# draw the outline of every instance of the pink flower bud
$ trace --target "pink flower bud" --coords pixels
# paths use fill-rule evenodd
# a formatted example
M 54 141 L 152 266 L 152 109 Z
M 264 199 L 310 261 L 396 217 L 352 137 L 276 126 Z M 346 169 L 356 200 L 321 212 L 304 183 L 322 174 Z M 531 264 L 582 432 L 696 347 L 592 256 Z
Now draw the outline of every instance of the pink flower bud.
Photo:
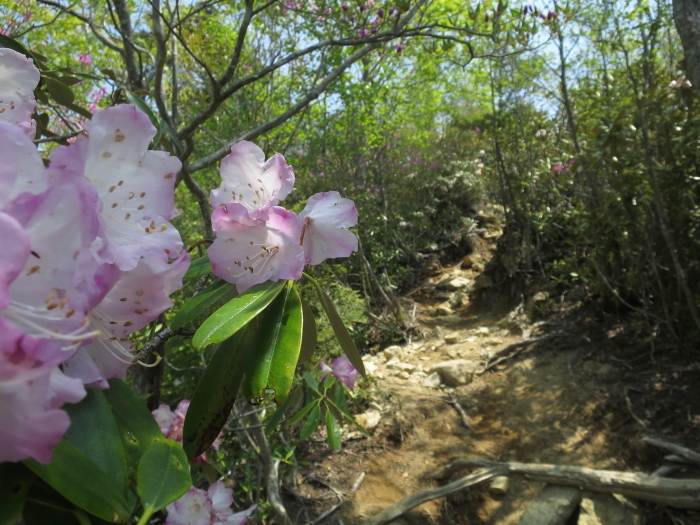
M 342 3 L 341 8 L 343 11 L 347 11 L 349 10 L 349 6 L 347 4 L 343 4 Z
M 383 18 L 385 14 L 385 12 L 383 8 L 380 8 L 378 11 L 377 15 L 379 18 Z

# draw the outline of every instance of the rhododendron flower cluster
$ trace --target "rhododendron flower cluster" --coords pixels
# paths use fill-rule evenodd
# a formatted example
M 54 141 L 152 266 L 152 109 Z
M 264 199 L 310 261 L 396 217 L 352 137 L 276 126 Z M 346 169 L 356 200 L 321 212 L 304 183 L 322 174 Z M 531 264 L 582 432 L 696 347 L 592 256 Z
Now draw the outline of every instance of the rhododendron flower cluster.
M 266 162 L 263 151 L 252 142 L 242 141 L 233 146 L 229 155 L 223 159 L 220 170 L 223 181 L 219 188 L 211 192 L 210 202 L 213 208 L 212 225 L 216 238 L 208 250 L 213 274 L 235 285 L 240 293 L 259 283 L 284 279 L 293 280 L 299 279 L 306 264 L 316 265 L 328 258 L 346 257 L 358 249 L 357 237 L 348 229 L 357 223 L 358 213 L 354 203 L 334 191 L 315 194 L 309 199 L 305 208 L 298 214 L 277 205 L 292 192 L 295 179 L 293 171 L 280 154 L 276 154 Z
M 250 517 L 257 508 L 256 503 L 244 511 L 234 513 L 230 507 L 233 503 L 232 489 L 228 488 L 221 482 L 216 482 L 209 487 L 208 491 L 192 487 L 184 495 L 174 502 L 165 507 L 168 514 L 165 525 L 245 525 Z
M 333 360 L 332 366 L 328 366 L 323 358 L 320 362 L 320 367 L 323 372 L 332 373 L 345 386 L 350 389 L 354 389 L 355 381 L 359 374 L 359 373 L 352 364 L 346 354 L 343 355 Z
M 0 433 L 0 461 L 17 461 L 30 457 L 48 463 L 52 450 L 70 425 L 69 416 L 59 409 L 63 403 L 79 401 L 85 394 L 84 386 L 108 387 L 109 378 L 123 378 L 134 359 L 128 336 L 151 321 L 172 304 L 168 295 L 182 286 L 182 278 L 190 263 L 179 234 L 168 221 L 174 217 L 174 180 L 181 162 L 164 152 L 146 151 L 156 131 L 145 114 L 133 106 L 125 105 L 99 110 L 73 144 L 55 149 L 46 168 L 31 139 L 34 127 L 30 118 L 36 106 L 32 94 L 40 75 L 30 60 L 10 49 L 0 49 L 0 97 L 5 105 L 0 115 L 0 236 L 4 247 L 0 254 L 0 409 L 5 424 Z
M 173 412 L 168 405 L 162 404 L 155 410 L 152 413 L 164 437 L 175 441 L 181 445 L 183 444 L 183 433 L 185 417 L 190 404 L 190 400 L 182 400 Z M 207 461 L 205 452 L 192 461 L 196 463 L 203 463 Z M 221 433 L 212 444 L 212 448 L 218 450 L 220 446 L 220 441 Z

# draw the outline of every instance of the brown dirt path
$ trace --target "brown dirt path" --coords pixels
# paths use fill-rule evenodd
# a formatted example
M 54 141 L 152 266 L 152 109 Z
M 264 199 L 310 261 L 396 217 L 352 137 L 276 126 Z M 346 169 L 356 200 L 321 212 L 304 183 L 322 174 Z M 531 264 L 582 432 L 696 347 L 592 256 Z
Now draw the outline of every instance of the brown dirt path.
M 483 264 L 476 264 L 472 270 L 457 266 L 444 269 L 409 298 L 417 303 L 417 318 L 425 338 L 366 358 L 368 370 L 378 378 L 376 400 L 368 414 L 378 410 L 382 416 L 370 439 L 359 437 L 346 428 L 343 451 L 331 453 L 320 437 L 308 445 L 306 457 L 314 465 L 297 476 L 297 493 L 313 499 L 329 494 L 329 490 L 341 495 L 346 502 L 323 523 L 358 525 L 371 516 L 418 490 L 438 486 L 428 475 L 458 457 L 475 457 L 512 461 L 567 464 L 598 468 L 628 470 L 640 466 L 634 448 L 637 430 L 629 412 L 620 401 L 624 366 L 605 357 L 609 337 L 582 324 L 579 317 L 562 313 L 531 333 L 531 337 L 555 332 L 562 335 L 529 346 L 519 354 L 459 387 L 424 386 L 432 365 L 451 359 L 469 359 L 481 368 L 496 351 L 523 339 L 521 329 L 531 327 L 524 315 L 498 315 L 489 309 L 475 310 L 468 302 L 450 312 L 444 309 L 456 293 L 466 297 L 465 288 L 450 292 L 440 286 L 456 278 L 464 278 L 473 284 Z M 486 482 L 449 497 L 423 504 L 393 523 L 402 524 L 472 524 L 515 525 L 528 504 L 538 493 L 542 485 L 513 479 L 505 496 L 492 495 Z M 448 402 L 455 399 L 467 414 L 470 428 L 465 428 L 456 409 Z M 315 502 L 317 516 L 333 506 L 335 498 Z M 477 263 L 491 257 L 491 246 L 486 243 L 474 257 Z M 296 523 L 306 522 L 299 514 Z

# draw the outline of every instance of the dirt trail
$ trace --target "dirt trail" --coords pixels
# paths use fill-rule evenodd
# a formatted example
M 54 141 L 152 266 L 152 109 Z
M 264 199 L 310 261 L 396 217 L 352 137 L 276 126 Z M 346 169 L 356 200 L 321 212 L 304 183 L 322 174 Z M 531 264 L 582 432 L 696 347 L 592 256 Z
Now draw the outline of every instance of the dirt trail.
M 521 329 L 531 327 L 524 318 L 475 310 L 469 304 L 447 311 L 448 301 L 467 289 L 450 292 L 442 287 L 459 277 L 473 283 L 491 253 L 492 246 L 484 243 L 471 269 L 462 269 L 459 264 L 441 271 L 409 298 L 417 303 L 417 318 L 425 338 L 366 358 L 368 370 L 378 377 L 376 403 L 367 413 L 366 424 L 378 409 L 382 417 L 371 438 L 355 438 L 347 428 L 342 452 L 332 453 L 321 440 L 310 444 L 307 455 L 315 464 L 299 476 L 298 494 L 313 498 L 336 490 L 347 501 L 323 523 L 356 525 L 417 490 L 438 486 L 428 475 L 456 458 L 470 457 L 527 462 L 553 463 L 626 470 L 630 441 L 619 428 L 630 426 L 630 414 L 610 401 L 610 391 L 625 371 L 612 361 L 602 362 L 606 340 L 563 315 L 534 330 L 530 337 L 554 333 L 561 334 L 526 347 L 519 355 L 496 366 L 462 387 L 426 386 L 426 379 L 435 364 L 454 359 L 473 360 L 479 369 L 499 350 L 523 339 Z M 505 495 L 492 495 L 488 481 L 444 499 L 426 503 L 393 522 L 407 524 L 515 524 L 542 485 L 513 479 Z M 470 428 L 465 427 L 451 400 L 457 401 L 466 412 Z M 334 498 L 315 505 L 319 514 L 333 506 Z M 295 523 L 306 523 L 303 515 L 298 515 Z

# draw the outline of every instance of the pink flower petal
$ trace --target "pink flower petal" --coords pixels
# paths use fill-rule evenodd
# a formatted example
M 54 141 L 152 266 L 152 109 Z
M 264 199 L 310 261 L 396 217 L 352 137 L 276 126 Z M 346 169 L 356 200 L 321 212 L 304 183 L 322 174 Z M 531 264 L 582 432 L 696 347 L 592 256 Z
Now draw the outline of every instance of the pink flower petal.
M 76 403 L 86 395 L 81 381 L 66 378 L 56 366 L 65 358 L 65 353 L 56 342 L 45 339 L 34 339 L 23 334 L 17 327 L 0 319 L 0 422 L 0 444 L 0 461 L 19 461 L 30 457 L 47 464 L 52 456 L 52 448 L 56 445 L 70 425 L 68 414 L 58 408 L 65 403 Z
M 248 212 L 267 220 L 266 210 L 270 207 L 275 206 L 291 192 L 295 179 L 292 168 L 287 165 L 282 155 L 276 154 L 265 163 L 264 152 L 252 142 L 242 141 L 231 147 L 231 154 L 223 159 L 220 168 L 222 183 L 218 189 L 212 190 L 210 201 L 213 208 L 232 203 L 242 204 Z
M 168 514 L 164 525 L 210 525 L 212 503 L 206 491 L 192 487 L 185 494 L 173 503 L 165 507 Z
M 70 169 L 82 173 L 95 187 L 102 203 L 101 216 L 106 226 L 101 238 L 108 251 L 101 254 L 103 261 L 116 264 L 122 271 L 134 269 L 141 257 L 155 257 L 165 260 L 177 257 L 183 247 L 180 234 L 168 221 L 178 214 L 174 207 L 174 190 L 175 176 L 181 167 L 181 161 L 162 151 L 146 151 L 156 131 L 145 114 L 132 105 L 122 105 L 97 111 L 91 121 L 85 125 L 87 136 L 79 136 L 74 144 L 57 148 L 51 156 L 51 166 L 57 169 Z
M 8 48 L 0 48 L 0 121 L 20 125 L 26 134 L 33 139 L 35 134 L 36 124 L 31 118 L 35 108 L 34 90 L 40 81 L 40 73 L 34 65 L 32 60 L 22 54 Z
M 332 365 L 333 373 L 340 381 L 345 386 L 350 389 L 353 389 L 355 380 L 358 377 L 359 373 L 351 363 L 347 356 L 345 354 L 334 360 Z
M 357 224 L 358 213 L 353 201 L 341 197 L 338 192 L 333 191 L 316 194 L 309 198 L 306 206 L 299 216 L 306 226 L 302 243 L 304 247 L 306 264 L 316 265 L 328 258 L 347 257 L 358 249 L 358 243 L 356 235 L 347 229 Z
M 269 219 L 265 222 L 251 219 L 241 204 L 230 204 L 222 208 L 215 209 L 212 222 L 215 226 L 216 239 L 208 250 L 213 273 L 224 280 L 236 284 L 239 294 L 256 284 L 268 281 L 278 281 L 284 279 L 296 280 L 301 277 L 304 264 L 303 249 L 298 243 L 301 225 L 297 215 L 280 207 L 269 208 Z

